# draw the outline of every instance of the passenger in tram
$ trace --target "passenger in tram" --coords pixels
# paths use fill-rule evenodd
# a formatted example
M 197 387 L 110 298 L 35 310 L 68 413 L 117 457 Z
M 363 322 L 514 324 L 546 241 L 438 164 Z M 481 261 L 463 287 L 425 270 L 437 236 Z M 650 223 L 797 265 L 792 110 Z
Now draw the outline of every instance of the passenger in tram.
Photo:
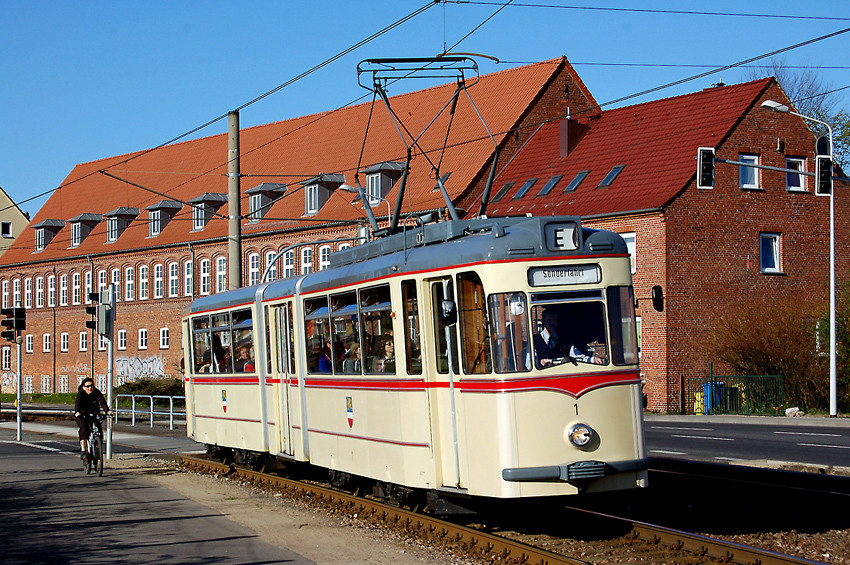
M 235 372 L 254 372 L 255 368 L 252 352 L 252 346 L 247 344 L 242 346 L 238 349 L 238 356 L 235 362 Z
M 323 373 L 332 373 L 332 363 L 330 354 L 331 352 L 330 346 L 326 344 L 321 349 L 319 358 L 318 363 L 318 372 Z
M 393 373 L 395 372 L 394 342 L 391 334 L 383 339 L 383 351 L 384 349 L 383 357 L 380 361 L 380 372 Z
M 533 336 L 534 347 L 538 368 L 546 367 L 568 358 L 574 362 L 579 361 L 596 364 L 602 364 L 603 360 L 593 355 L 588 355 L 581 351 L 576 345 L 560 339 L 559 333 L 559 318 L 556 310 L 551 307 L 544 310 L 541 317 L 543 330 Z
M 351 346 L 343 363 L 343 371 L 346 373 L 361 373 L 361 353 L 359 344 L 355 343 L 351 345 Z

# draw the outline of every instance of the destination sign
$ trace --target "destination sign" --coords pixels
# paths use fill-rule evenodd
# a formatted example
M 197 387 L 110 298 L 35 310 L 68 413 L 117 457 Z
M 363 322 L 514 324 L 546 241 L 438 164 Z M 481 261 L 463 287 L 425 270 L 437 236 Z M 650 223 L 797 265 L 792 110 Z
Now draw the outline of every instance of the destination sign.
M 583 265 L 555 266 L 531 268 L 528 272 L 529 284 L 532 286 L 551 286 L 562 285 L 595 284 L 601 282 L 601 270 L 598 264 L 587 264 Z

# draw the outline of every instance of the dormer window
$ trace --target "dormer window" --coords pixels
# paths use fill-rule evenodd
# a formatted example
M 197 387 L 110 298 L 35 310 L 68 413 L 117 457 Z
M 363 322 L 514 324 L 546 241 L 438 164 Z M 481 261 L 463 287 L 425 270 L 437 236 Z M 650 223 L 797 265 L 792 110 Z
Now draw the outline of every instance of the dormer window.
M 148 212 L 149 237 L 157 237 L 171 220 L 182 208 L 182 204 L 172 200 L 161 200 L 155 204 L 146 208 Z
M 192 217 L 192 231 L 199 231 L 204 229 L 218 209 L 222 207 L 227 201 L 227 195 L 219 193 L 204 193 L 204 194 L 188 201 L 193 206 Z
M 305 216 L 315 215 L 328 200 L 332 191 L 344 183 L 345 177 L 341 174 L 333 174 L 323 173 L 315 177 L 306 180 L 300 183 L 304 187 L 305 197 Z
M 531 178 L 526 181 L 521 187 L 519 191 L 515 194 L 513 198 L 514 200 L 522 198 L 531 188 L 538 180 L 538 178 Z
M 104 214 L 107 224 L 107 234 L 106 243 L 116 242 L 121 235 L 135 218 L 139 215 L 139 208 L 120 207 L 110 212 Z
M 57 233 L 64 227 L 65 223 L 64 221 L 55 219 L 46 219 L 32 226 L 35 231 L 35 235 L 34 252 L 39 252 L 43 251 Z
M 246 193 L 249 197 L 249 212 L 247 217 L 250 222 L 257 222 L 264 217 L 271 206 L 276 200 L 283 196 L 287 189 L 287 184 L 271 183 L 263 183 L 246 191 Z
M 75 247 L 79 246 L 97 224 L 102 221 L 103 217 L 98 214 L 85 213 L 68 220 L 71 230 L 70 247 Z
M 604 188 L 610 186 L 622 171 L 625 167 L 625 165 L 617 165 L 612 168 L 602 181 L 596 188 Z
M 362 170 L 361 172 L 366 175 L 366 193 L 369 199 L 370 205 L 378 204 L 385 198 L 395 184 L 401 177 L 404 170 L 405 164 L 401 162 L 382 162 Z

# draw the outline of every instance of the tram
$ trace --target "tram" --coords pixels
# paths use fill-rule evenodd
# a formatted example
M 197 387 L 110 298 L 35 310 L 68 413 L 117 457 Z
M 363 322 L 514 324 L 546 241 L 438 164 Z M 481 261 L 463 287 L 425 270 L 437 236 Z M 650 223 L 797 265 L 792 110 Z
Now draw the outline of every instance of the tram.
M 335 252 L 328 269 L 196 299 L 183 320 L 188 436 L 214 449 L 308 464 L 341 475 L 364 478 L 384 486 L 426 492 L 435 500 L 474 498 L 514 499 L 619 490 L 645 486 L 647 467 L 642 421 L 642 402 L 630 261 L 624 240 L 613 232 L 583 228 L 579 217 L 483 218 L 424 223 L 387 237 Z

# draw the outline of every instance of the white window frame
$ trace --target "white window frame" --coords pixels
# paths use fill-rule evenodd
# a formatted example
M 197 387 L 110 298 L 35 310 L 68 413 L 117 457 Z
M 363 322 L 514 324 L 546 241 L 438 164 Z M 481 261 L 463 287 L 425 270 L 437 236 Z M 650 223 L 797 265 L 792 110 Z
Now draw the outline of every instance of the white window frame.
M 72 276 L 72 302 L 75 306 L 81 304 L 82 300 L 82 278 L 80 273 L 76 272 Z
M 211 263 L 210 259 L 201 259 L 199 263 L 199 289 L 200 295 L 209 295 L 211 291 Z
M 32 307 L 32 278 L 26 278 L 24 282 L 24 307 L 28 309 Z
M 106 242 L 114 242 L 118 240 L 119 234 L 119 221 L 117 217 L 110 217 L 106 219 L 107 235 Z
M 154 276 L 154 299 L 160 299 L 164 297 L 164 267 L 162 263 L 158 263 L 153 266 Z
M 149 210 L 149 237 L 154 237 L 158 236 L 161 232 L 161 210 Z
M 25 337 L 25 352 L 31 354 L 34 352 L 34 334 L 27 334 Z
M 175 261 L 168 263 L 168 297 L 175 297 L 179 296 L 180 284 L 179 276 L 180 274 L 179 264 Z
M 74 222 L 70 224 L 71 238 L 70 247 L 76 247 L 80 245 L 82 240 L 82 227 L 80 222 Z
M 193 296 L 193 264 L 191 260 L 186 260 L 183 264 L 183 292 L 184 296 Z
M 625 232 L 618 234 L 623 238 L 625 242 L 630 256 L 631 272 L 633 275 L 636 271 L 636 232 Z
M 35 304 L 36 308 L 44 308 L 44 278 L 40 276 L 36 278 L 35 285 Z M 4 286 L 8 282 L 4 281 Z M 4 306 L 6 301 L 4 296 Z
M 762 232 L 760 235 L 760 272 L 767 274 L 774 274 L 782 272 L 781 254 L 781 234 L 774 232 Z M 766 245 L 770 246 L 766 249 Z
M 139 265 L 139 300 L 147 300 L 149 296 L 149 267 L 146 265 Z
M 125 268 L 125 279 L 124 283 L 125 287 L 124 297 L 125 301 L 131 301 L 135 300 L 135 270 L 133 266 Z
M 79 351 L 84 352 L 88 350 L 88 331 L 82 331 L 79 335 Z
M 90 270 L 85 273 L 85 285 L 84 300 L 86 304 L 91 304 L 90 294 L 92 293 L 93 287 L 93 272 L 94 271 Z
M 51 334 L 47 333 L 43 333 L 43 352 L 48 354 L 51 350 Z
M 227 258 L 224 256 L 220 256 L 216 258 L 216 293 L 227 292 Z
M 330 245 L 324 245 L 319 248 L 319 271 L 329 268 L 330 264 L 329 256 L 331 252 L 331 248 Z
M 113 268 L 111 271 L 111 282 L 113 286 L 114 298 L 117 302 L 121 300 L 121 293 L 122 289 L 121 284 L 121 272 L 120 268 Z
M 145 328 L 140 328 L 138 331 L 138 350 L 147 350 L 148 346 L 148 330 Z
M 786 190 L 793 192 L 807 192 L 806 175 L 786 172 L 785 174 L 786 182 Z M 806 159 L 798 157 L 785 157 L 785 169 L 795 169 L 801 172 L 805 172 L 806 168 Z
M 260 270 L 260 254 L 255 252 L 248 255 L 248 286 L 254 286 L 259 284 Z
M 49 275 L 47 278 L 47 306 L 52 308 L 56 306 L 56 284 L 55 275 Z
M 284 278 L 288 278 L 294 276 L 295 269 L 294 265 L 294 261 L 295 255 L 294 250 L 290 250 L 285 252 L 283 257 L 284 261 Z
M 2 361 L 0 361 L 0 370 L 7 371 L 11 370 L 11 346 L 2 346 Z
M 10 283 L 9 280 L 3 280 L 2 285 L 2 308 L 10 308 L 10 303 L 9 287 Z
M 206 210 L 204 204 L 200 204 L 196 205 L 193 205 L 192 216 L 192 231 L 201 231 L 204 229 L 206 222 Z
M 304 247 L 301 251 L 301 274 L 308 274 L 313 271 L 312 260 L 313 255 L 311 247 Z
M 308 215 L 316 214 L 319 209 L 318 203 L 319 197 L 319 188 L 318 184 L 312 184 L 305 187 L 306 213 Z
M 744 165 L 739 165 L 739 189 L 755 190 L 760 189 L 760 177 L 758 168 Z M 759 165 L 760 155 L 750 154 L 739 154 L 738 162 L 749 163 L 755 165 Z
M 381 173 L 373 173 L 366 176 L 366 193 L 370 206 L 378 205 L 383 200 L 383 196 L 381 193 Z
M 18 278 L 13 281 L 13 296 L 12 305 L 16 307 L 21 303 L 21 288 L 22 284 L 20 278 Z
M 97 334 L 98 338 L 98 351 L 106 351 L 108 347 L 108 341 L 107 337 L 103 335 Z
M 266 267 L 269 271 L 268 281 L 277 280 L 277 268 L 275 259 L 276 252 L 272 251 L 267 251 L 265 257 L 265 261 Z M 268 267 L 271 265 L 271 268 Z
M 60 287 L 59 300 L 60 306 L 68 306 L 68 275 L 63 273 L 60 277 L 60 282 L 59 289 Z
M 263 209 L 263 198 L 262 194 L 251 194 L 249 200 L 249 210 L 248 219 L 252 222 L 257 222 L 262 218 L 264 210 Z
M 170 343 L 170 329 L 167 327 L 160 328 L 159 343 L 159 348 L 162 350 L 169 349 Z
M 43 251 L 45 247 L 45 228 L 36 228 L 35 231 L 34 251 L 39 252 Z
M 117 333 L 117 349 L 122 351 L 127 349 L 127 329 L 120 329 Z
M 60 352 L 69 352 L 69 334 L 66 332 L 62 332 L 60 335 Z

